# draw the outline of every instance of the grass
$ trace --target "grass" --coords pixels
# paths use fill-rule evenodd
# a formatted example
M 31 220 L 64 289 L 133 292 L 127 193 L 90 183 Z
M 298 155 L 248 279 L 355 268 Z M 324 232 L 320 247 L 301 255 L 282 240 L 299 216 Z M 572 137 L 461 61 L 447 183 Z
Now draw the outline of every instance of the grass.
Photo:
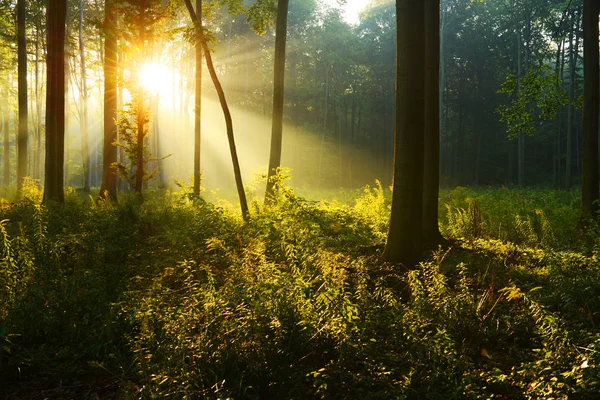
M 65 207 L 39 205 L 40 193 L 32 183 L 24 200 L 0 205 L 0 392 L 16 398 L 400 398 L 414 399 L 483 398 L 565 398 L 594 399 L 600 391 L 600 270 L 597 263 L 600 250 L 597 229 L 577 231 L 579 193 L 499 188 L 447 190 L 440 194 L 440 221 L 443 234 L 458 241 L 452 248 L 430 252 L 418 268 L 408 273 L 379 259 L 389 216 L 389 192 L 376 183 L 351 198 L 346 192 L 330 202 L 306 201 L 284 186 L 277 204 L 268 208 L 253 200 L 251 221 L 245 225 L 227 202 L 217 206 L 181 193 L 150 192 L 142 205 L 134 197 L 122 196 L 118 205 L 98 204 L 69 190 Z

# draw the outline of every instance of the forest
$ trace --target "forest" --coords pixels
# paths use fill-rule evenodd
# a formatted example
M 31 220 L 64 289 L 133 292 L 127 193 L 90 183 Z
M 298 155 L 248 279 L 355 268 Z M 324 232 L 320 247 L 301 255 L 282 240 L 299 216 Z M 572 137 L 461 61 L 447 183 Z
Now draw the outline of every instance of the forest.
M 600 0 L 35 0 L 0 0 L 0 383 L 0 399 L 600 399 Z

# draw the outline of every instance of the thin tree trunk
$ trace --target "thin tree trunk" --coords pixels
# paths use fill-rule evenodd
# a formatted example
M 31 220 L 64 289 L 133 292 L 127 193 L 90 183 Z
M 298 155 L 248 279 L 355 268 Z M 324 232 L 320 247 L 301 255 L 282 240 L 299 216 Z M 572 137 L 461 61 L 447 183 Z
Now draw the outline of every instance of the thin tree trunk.
M 425 65 L 424 88 L 425 95 L 424 106 L 424 143 L 423 198 L 423 238 L 426 246 L 434 247 L 441 243 L 443 239 L 439 230 L 438 213 L 439 182 L 440 172 L 439 166 L 440 162 L 440 94 L 439 86 L 440 70 L 440 33 L 439 29 L 440 23 L 440 0 L 424 0 L 425 14 Z
M 577 21 L 574 28 L 571 30 L 570 39 L 570 73 L 569 94 L 569 98 L 567 122 L 567 143 L 566 166 L 566 175 L 565 186 L 567 190 L 571 188 L 572 184 L 572 148 L 574 121 L 574 108 L 573 103 L 575 98 L 576 72 L 576 68 L 578 59 L 579 39 L 580 41 L 579 34 L 576 34 L 575 43 L 573 43 L 573 30 L 579 31 L 579 21 Z
M 79 25 L 79 42 L 81 78 L 82 85 L 81 86 L 82 91 L 81 96 L 81 133 L 81 142 L 82 150 L 84 183 L 83 188 L 85 192 L 90 192 L 90 162 L 89 147 L 87 125 L 88 116 L 87 101 L 88 94 L 87 85 L 86 65 L 85 60 L 85 49 L 83 35 L 83 22 L 84 16 L 85 0 L 81 0 L 80 6 Z
M 3 125 L 4 147 L 4 160 L 3 171 L 4 175 L 3 182 L 4 186 L 8 186 L 10 183 L 10 144 L 9 123 L 10 113 L 6 104 L 3 115 Z
M 195 196 L 200 196 L 201 172 L 201 113 L 202 75 L 202 60 L 203 56 L 202 51 L 202 45 L 200 37 L 197 37 L 195 45 L 195 127 L 194 161 L 194 185 L 193 192 Z M 202 29 L 202 0 L 196 0 L 196 14 L 199 25 L 199 29 Z
M 223 89 L 220 83 L 214 67 L 211 54 L 201 30 L 201 25 L 195 13 L 190 0 L 185 0 L 185 3 L 196 30 L 196 34 L 200 36 L 208 70 L 219 97 L 220 103 L 225 117 L 227 133 L 232 160 L 236 185 L 239 197 L 243 220 L 247 221 L 250 216 L 246 197 L 241 176 L 241 171 L 237 154 L 237 150 L 235 144 L 233 129 L 233 124 L 230 111 L 227 103 Z
M 265 196 L 265 203 L 270 203 L 273 199 L 275 187 L 275 176 L 281 163 L 283 127 L 284 95 L 284 83 L 286 52 L 287 25 L 288 5 L 288 0 L 278 0 L 278 7 L 275 45 L 274 66 L 274 80 L 273 99 L 272 122 L 271 143 L 267 185 Z
M 322 182 L 323 164 L 326 132 L 327 128 L 327 124 L 329 109 L 329 69 L 327 66 L 325 69 L 325 96 L 324 100 L 325 106 L 325 115 L 323 121 L 323 125 L 322 130 L 320 151 L 319 162 L 319 186 Z
M 117 139 L 116 114 L 117 92 L 117 45 L 116 26 L 117 14 L 115 0 L 105 0 L 104 33 L 105 40 L 104 45 L 104 68 L 105 82 L 104 86 L 103 131 L 103 157 L 102 182 L 99 197 L 103 199 L 108 199 L 114 202 L 117 202 L 117 188 L 116 171 L 114 164 L 117 160 L 117 149 L 113 144 Z
M 47 12 L 47 77 L 46 100 L 46 145 L 44 201 L 56 201 L 64 204 L 64 156 L 65 134 L 65 31 L 67 4 L 66 0 L 49 0 Z
M 35 59 L 35 99 L 36 107 L 35 105 L 36 115 L 34 147 L 34 169 L 33 174 L 36 179 L 40 179 L 41 173 L 41 104 L 40 97 L 39 74 L 40 74 L 39 67 L 40 62 L 39 59 L 39 54 L 40 28 L 38 23 L 36 22 Z
M 19 116 L 18 123 L 17 167 L 17 187 L 20 192 L 24 178 L 27 174 L 28 135 L 27 73 L 27 54 L 25 22 L 26 16 L 26 5 L 25 0 L 18 0 L 17 5 L 17 19 L 18 69 L 18 112 Z

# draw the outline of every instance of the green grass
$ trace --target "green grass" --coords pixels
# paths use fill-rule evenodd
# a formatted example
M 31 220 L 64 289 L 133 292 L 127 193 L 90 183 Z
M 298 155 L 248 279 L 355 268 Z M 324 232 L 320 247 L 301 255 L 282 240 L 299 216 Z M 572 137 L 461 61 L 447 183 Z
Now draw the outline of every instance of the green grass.
M 25 201 L 0 203 L 0 335 L 0 392 L 23 398 L 360 398 L 372 399 L 561 398 L 594 399 L 600 391 L 600 243 L 595 226 L 584 232 L 577 230 L 579 193 L 538 190 L 458 188 L 440 193 L 440 221 L 443 234 L 457 240 L 452 248 L 431 252 L 417 269 L 407 272 L 380 259 L 389 217 L 389 190 L 377 184 L 354 194 L 331 195 L 332 202 L 306 201 L 284 186 L 277 205 L 265 209 L 257 199 L 251 202 L 252 219 L 244 225 L 234 205 L 193 200 L 185 193 L 149 193 L 142 205 L 134 197 L 122 196 L 117 206 L 95 203 L 69 190 L 65 207 L 39 205 L 40 192 L 31 184 Z

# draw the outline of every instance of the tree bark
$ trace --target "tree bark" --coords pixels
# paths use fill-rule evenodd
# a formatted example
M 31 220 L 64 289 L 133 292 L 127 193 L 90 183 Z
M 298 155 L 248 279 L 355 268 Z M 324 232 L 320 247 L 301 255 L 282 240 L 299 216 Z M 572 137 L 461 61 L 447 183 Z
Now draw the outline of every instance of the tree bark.
M 90 162 L 89 147 L 87 125 L 88 116 L 87 101 L 88 95 L 85 56 L 85 47 L 83 35 L 83 22 L 84 16 L 85 0 L 81 0 L 80 6 L 79 25 L 79 40 L 80 60 L 81 86 L 82 91 L 81 96 L 81 140 L 84 178 L 83 183 L 83 188 L 85 192 L 90 192 Z
M 576 13 L 572 13 L 577 20 L 571 30 L 570 39 L 570 72 L 569 95 L 568 114 L 567 118 L 568 122 L 567 130 L 566 165 L 566 174 L 565 187 L 567 190 L 571 188 L 572 184 L 572 150 L 574 119 L 574 114 L 575 112 L 573 104 L 575 96 L 575 92 L 576 68 L 578 59 L 579 41 L 579 35 L 577 32 L 575 39 L 575 43 L 573 43 L 573 31 L 579 31 L 579 24 L 578 17 L 575 17 Z
M 116 24 L 117 18 L 115 0 L 105 0 L 104 33 L 105 38 L 104 47 L 104 74 L 105 78 L 104 89 L 104 103 L 103 116 L 104 120 L 103 135 L 103 158 L 102 181 L 99 198 L 106 199 L 117 202 L 117 177 L 116 170 L 113 164 L 117 162 L 117 148 L 113 144 L 117 139 L 116 115 L 117 95 L 117 47 Z
M 425 62 L 424 39 L 425 27 L 424 4 L 410 0 L 396 0 L 397 55 L 396 68 L 396 101 L 393 190 L 389 231 L 383 257 L 389 261 L 401 263 L 408 268 L 412 268 L 421 259 L 423 247 L 422 241 L 424 141 L 424 122 L 425 118 L 424 107 L 424 73 L 423 66 Z
M 194 185 L 193 192 L 195 196 L 200 196 L 201 174 L 201 113 L 202 75 L 202 63 L 203 53 L 201 40 L 198 36 L 195 45 L 195 127 L 194 164 Z M 196 14 L 199 26 L 199 29 L 202 29 L 202 0 L 196 0 Z
M 4 154 L 3 177 L 3 182 L 4 186 L 8 186 L 10 183 L 10 145 L 9 122 L 10 112 L 6 103 L 3 115 L 3 125 L 4 147 Z
M 439 229 L 438 214 L 439 181 L 440 171 L 439 167 L 440 161 L 440 92 L 439 88 L 440 66 L 440 0 L 424 0 L 425 12 L 425 66 L 424 89 L 424 156 L 423 185 L 423 237 L 425 245 L 434 247 L 441 243 L 443 239 Z
M 287 26 L 288 4 L 288 0 L 278 0 L 278 7 L 275 45 L 274 66 L 274 82 L 273 99 L 272 122 L 271 142 L 268 175 L 265 197 L 265 203 L 269 203 L 273 201 L 275 181 L 274 178 L 281 163 L 283 124 L 284 94 L 284 83 L 286 51 Z
M 19 116 L 18 123 L 17 167 L 17 186 L 19 191 L 21 190 L 24 178 L 27 174 L 28 135 L 27 82 L 27 57 L 26 34 L 26 5 L 25 0 L 18 0 L 17 5 L 17 34 L 18 56 L 18 112 Z
M 43 202 L 54 201 L 64 204 L 64 154 L 65 132 L 65 31 L 67 0 L 48 0 L 47 19 L 47 77 L 46 100 L 46 141 L 45 180 Z
M 600 71 L 599 66 L 598 17 L 600 9 L 600 3 L 596 0 L 584 0 L 583 24 L 584 28 L 584 101 L 582 155 L 583 160 L 582 179 L 582 218 L 584 219 L 596 216 L 598 208 L 597 202 L 599 198 L 598 149 L 599 108 L 600 102 L 599 77 Z
M 250 218 L 249 210 L 241 176 L 241 171 L 237 154 L 233 130 L 233 124 L 231 114 L 225 96 L 224 92 L 217 75 L 212 61 L 212 57 L 201 29 L 201 25 L 196 15 L 190 0 L 185 0 L 185 4 L 196 30 L 197 34 L 201 39 L 203 50 L 207 64 L 208 70 L 218 95 L 225 119 L 230 151 L 233 165 L 234 173 L 240 204 L 243 219 L 246 221 Z

